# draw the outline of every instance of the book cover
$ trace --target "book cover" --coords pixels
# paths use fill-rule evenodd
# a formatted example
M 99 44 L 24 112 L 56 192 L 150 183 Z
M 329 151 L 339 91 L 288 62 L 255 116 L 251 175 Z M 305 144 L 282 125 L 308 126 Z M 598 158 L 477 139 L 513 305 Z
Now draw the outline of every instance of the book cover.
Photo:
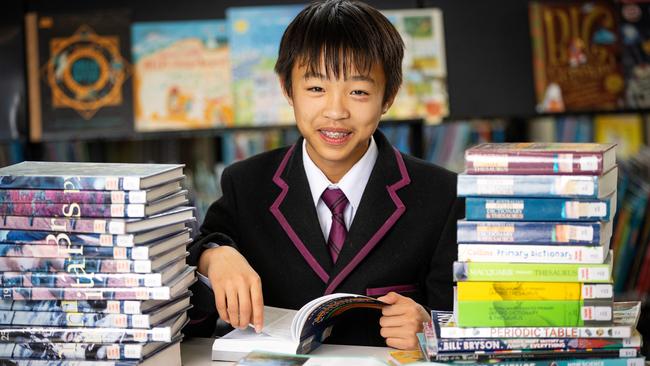
M 600 326 L 612 324 L 612 300 L 599 300 L 499 300 L 495 301 L 485 300 L 470 300 L 458 301 L 455 316 L 459 327 L 569 327 Z
M 482 282 L 461 281 L 457 283 L 457 297 L 459 301 L 472 300 L 566 300 L 599 299 L 612 299 L 614 294 L 612 284 L 596 284 L 573 282 L 497 282 L 490 281 Z
M 650 108 L 650 49 L 648 45 L 650 44 L 650 7 L 647 2 L 636 0 L 629 0 L 617 3 L 617 9 L 619 13 L 620 27 L 620 34 L 622 45 L 622 50 L 621 61 L 623 67 L 625 79 L 625 106 L 629 108 Z
M 144 314 L 156 311 L 177 300 L 189 298 L 192 292 L 186 291 L 186 292 L 170 300 L 25 300 L 17 301 L 0 299 L 0 310 L 6 310 L 29 311 L 33 312 L 44 311 L 78 313 L 96 313 L 119 314 Z
M 470 174 L 568 174 L 589 175 L 600 175 L 616 165 L 616 144 L 608 143 L 528 143 L 486 143 L 480 144 L 465 151 L 466 172 Z
M 133 79 L 135 124 L 136 131 L 145 132 L 168 130 L 185 130 L 232 126 L 234 122 L 231 88 L 231 77 L 226 20 L 196 20 L 194 21 L 150 22 L 133 23 L 131 30 L 134 71 Z
M 18 203 L 8 202 L 0 203 L 0 215 L 31 216 L 68 216 L 92 218 L 109 218 L 113 217 L 122 218 L 140 218 L 156 214 L 188 203 L 186 196 L 188 191 L 184 190 L 148 204 L 103 204 L 81 203 L 53 203 L 49 202 L 27 203 Z
M 157 229 L 166 225 L 182 223 L 194 220 L 192 207 L 181 206 L 163 213 L 144 218 L 127 219 L 121 218 L 102 219 L 66 217 L 40 217 L 18 216 L 0 216 L 0 229 L 11 230 L 20 230 L 51 231 L 61 233 L 79 233 L 112 234 L 121 235 Z
M 522 351 L 535 352 L 547 350 L 551 351 L 599 349 L 604 350 L 619 350 L 625 348 L 638 348 L 641 344 L 641 337 L 637 330 L 631 338 L 618 339 L 598 338 L 479 338 L 475 339 L 467 338 L 456 339 L 452 338 L 437 338 L 436 346 L 438 354 L 474 353 L 478 352 L 483 353 L 494 353 L 497 357 L 504 352 L 512 351 L 515 356 Z
M 187 314 L 184 312 L 178 316 L 168 320 L 150 329 L 108 328 L 92 328 L 74 327 L 70 328 L 60 327 L 28 327 L 14 328 L 10 327 L 0 328 L 0 343 L 94 343 L 117 344 L 155 342 L 170 342 L 188 321 Z
M 457 242 L 462 243 L 484 243 L 539 244 L 597 246 L 603 246 L 607 245 L 612 234 L 612 222 L 550 222 L 542 221 L 538 222 L 516 221 L 469 221 L 462 219 L 457 221 Z
M 508 282 L 519 281 L 542 282 L 581 282 L 608 283 L 612 282 L 611 252 L 604 264 L 582 264 L 532 263 L 496 263 L 474 262 L 453 262 L 453 281 L 503 281 Z
M 458 196 L 484 196 L 507 197 L 534 197 L 545 198 L 552 197 L 589 198 L 602 199 L 616 191 L 618 169 L 615 167 L 601 176 L 557 175 L 473 175 L 464 173 L 458 174 L 457 189 Z
M 405 46 L 402 67 L 403 78 L 401 87 L 392 106 L 382 118 L 387 119 L 417 119 L 422 118 L 428 123 L 439 123 L 449 112 L 444 31 L 442 10 L 433 8 L 418 9 L 384 10 L 382 12 L 395 27 L 400 34 Z
M 149 243 L 156 240 L 184 231 L 186 227 L 184 223 L 178 223 L 169 225 L 159 228 L 134 234 L 120 234 L 122 235 L 82 233 L 76 234 L 62 232 L 26 230 L 0 230 L 0 242 L 9 243 L 40 245 L 59 245 L 75 247 L 83 246 L 132 247 Z
M 180 191 L 181 187 L 179 182 L 171 182 L 148 190 L 140 191 L 105 191 L 50 189 L 4 189 L 0 190 L 0 202 L 11 203 L 53 203 L 70 204 L 74 203 L 97 204 L 144 204 Z
M 585 338 L 624 339 L 632 336 L 641 308 L 641 302 L 625 302 L 615 303 L 613 309 L 614 322 L 609 326 L 585 327 L 458 327 L 452 311 L 438 311 L 434 310 L 431 312 L 432 324 L 436 333 L 442 338 L 466 339 L 485 338 L 495 339 L 512 338 Z M 631 318 L 628 315 L 637 315 Z
M 50 189 L 71 191 L 78 190 L 123 191 L 148 189 L 154 186 L 183 178 L 182 170 L 185 164 L 140 164 L 118 163 L 56 162 L 24 161 L 20 163 L 0 168 L 0 189 L 26 188 L 31 189 Z
M 26 17 L 26 39 L 30 120 L 30 140 L 35 141 L 66 138 L 125 137 L 132 133 L 132 101 L 129 27 L 131 15 L 128 9 L 115 9 L 73 14 L 41 14 L 29 13 Z
M 274 66 L 276 62 L 281 38 L 286 28 L 303 7 L 302 5 L 283 5 L 281 6 L 235 7 L 226 9 L 229 35 L 235 117 L 235 125 L 256 125 L 289 124 L 294 121 L 293 109 L 289 105 L 284 97 L 274 70 Z
M 57 287 L 80 288 L 113 287 L 160 287 L 167 283 L 173 274 L 179 274 L 184 270 L 186 265 L 184 260 L 180 260 L 169 267 L 169 273 L 146 273 L 142 274 L 136 273 L 79 273 L 57 272 L 0 272 L 0 287 L 48 287 L 53 288 Z
M 613 194 L 601 200 L 586 199 L 548 198 L 514 198 L 470 197 L 465 198 L 465 207 L 466 219 L 471 221 L 494 220 L 548 221 L 609 221 L 613 218 L 616 211 L 616 195 Z
M 533 70 L 538 112 L 557 112 L 587 110 L 611 110 L 623 106 L 624 79 L 621 66 L 618 60 L 621 52 L 616 12 L 612 3 L 600 1 L 554 2 L 533 1 L 529 5 L 530 27 L 533 51 Z
M 130 248 L 112 246 L 108 247 L 94 246 L 72 245 L 62 240 L 58 244 L 52 245 L 16 244 L 9 244 L 0 242 L 0 254 L 6 257 L 56 258 L 83 259 L 81 258 L 145 260 L 150 260 L 155 257 L 170 250 L 176 249 L 180 246 L 185 246 L 191 242 L 189 229 L 159 241 Z
M 599 142 L 613 142 L 617 144 L 616 153 L 618 159 L 623 160 L 628 159 L 638 153 L 645 144 L 644 142 L 643 121 L 641 115 L 635 114 L 619 114 L 601 115 L 603 114 L 594 116 L 594 141 Z

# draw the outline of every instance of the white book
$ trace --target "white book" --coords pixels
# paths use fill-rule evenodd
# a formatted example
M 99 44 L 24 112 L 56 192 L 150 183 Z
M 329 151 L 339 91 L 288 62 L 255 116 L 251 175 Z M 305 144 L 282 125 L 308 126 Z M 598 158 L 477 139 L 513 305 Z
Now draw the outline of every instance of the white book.
M 380 310 L 385 304 L 371 297 L 352 294 L 338 293 L 320 297 L 311 301 L 298 310 L 283 309 L 268 306 L 264 306 L 264 323 L 262 331 L 258 333 L 251 327 L 242 330 L 236 329 L 222 337 L 215 340 L 212 347 L 212 360 L 229 361 L 237 361 L 253 350 L 291 354 L 304 354 L 308 353 L 317 347 L 330 335 L 337 316 L 349 309 L 362 307 Z

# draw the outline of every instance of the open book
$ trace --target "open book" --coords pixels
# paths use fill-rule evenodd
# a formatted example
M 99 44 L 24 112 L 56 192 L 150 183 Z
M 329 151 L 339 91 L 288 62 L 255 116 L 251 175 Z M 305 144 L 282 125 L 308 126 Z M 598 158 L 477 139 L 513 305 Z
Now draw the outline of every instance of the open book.
M 284 309 L 264 306 L 264 325 L 261 333 L 257 334 L 252 326 L 243 330 L 237 329 L 214 341 L 212 348 L 212 360 L 229 361 L 236 361 L 254 350 L 292 354 L 306 354 L 316 348 L 329 336 L 338 316 L 348 310 L 358 308 L 381 309 L 385 304 L 374 298 L 352 294 L 338 293 L 317 298 L 311 301 L 298 310 Z

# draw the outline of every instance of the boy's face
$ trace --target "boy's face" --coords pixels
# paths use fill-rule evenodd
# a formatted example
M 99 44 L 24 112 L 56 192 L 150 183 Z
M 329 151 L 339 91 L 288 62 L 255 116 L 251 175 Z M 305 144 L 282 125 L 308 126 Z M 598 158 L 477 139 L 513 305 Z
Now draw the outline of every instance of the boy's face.
M 292 97 L 287 97 L 293 107 L 298 129 L 306 141 L 307 152 L 316 165 L 331 179 L 338 181 L 366 152 L 371 136 L 377 128 L 381 116 L 391 104 L 382 105 L 385 86 L 385 77 L 381 65 L 375 64 L 368 73 L 362 74 L 353 68 L 345 79 L 342 74 L 338 79 L 327 78 L 323 63 L 318 74 L 309 74 L 306 66 L 297 61 L 292 70 Z

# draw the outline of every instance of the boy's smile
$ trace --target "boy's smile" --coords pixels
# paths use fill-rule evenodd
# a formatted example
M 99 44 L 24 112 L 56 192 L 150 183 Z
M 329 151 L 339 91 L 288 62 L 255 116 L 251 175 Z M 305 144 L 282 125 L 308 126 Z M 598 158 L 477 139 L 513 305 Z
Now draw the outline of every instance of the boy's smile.
M 294 110 L 297 126 L 307 143 L 307 152 L 312 160 L 332 182 L 338 182 L 345 174 L 366 152 L 371 137 L 378 125 L 380 118 L 392 101 L 382 105 L 385 85 L 385 77 L 381 66 L 375 63 L 367 73 L 361 73 L 356 70 L 350 70 L 345 77 L 341 71 L 337 80 L 331 72 L 329 78 L 325 72 L 325 66 L 321 64 L 321 71 L 316 73 L 309 72 L 306 65 L 296 61 L 292 71 L 292 97 L 287 97 Z

